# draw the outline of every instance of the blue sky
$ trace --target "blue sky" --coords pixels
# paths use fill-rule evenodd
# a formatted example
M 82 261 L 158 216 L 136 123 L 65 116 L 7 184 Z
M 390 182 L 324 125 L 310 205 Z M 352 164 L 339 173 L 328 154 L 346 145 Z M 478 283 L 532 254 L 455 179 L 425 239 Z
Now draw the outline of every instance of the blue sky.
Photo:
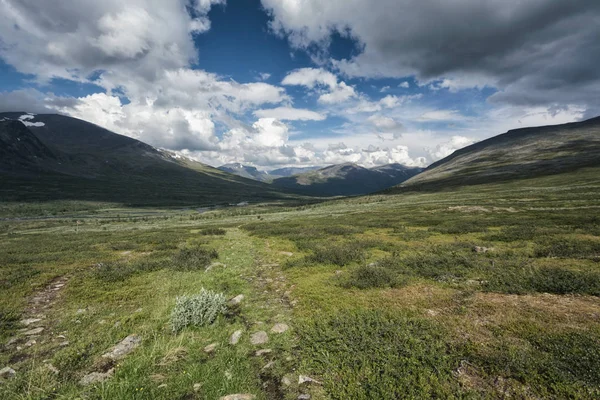
M 515 0 L 464 0 L 453 4 L 440 0 L 424 3 L 414 0 L 348 0 L 201 0 L 69 1 L 51 0 L 41 3 L 8 0 L 0 4 L 0 111 L 56 112 L 88 120 L 112 130 L 214 165 L 238 161 L 267 169 L 288 165 L 322 165 L 352 161 L 368 167 L 393 162 L 422 167 L 474 142 L 517 127 L 568 122 L 598 114 L 600 75 L 595 66 L 600 54 L 596 40 L 600 30 L 594 22 L 600 13 L 598 3 L 584 0 L 567 4 L 553 0 L 528 4 Z

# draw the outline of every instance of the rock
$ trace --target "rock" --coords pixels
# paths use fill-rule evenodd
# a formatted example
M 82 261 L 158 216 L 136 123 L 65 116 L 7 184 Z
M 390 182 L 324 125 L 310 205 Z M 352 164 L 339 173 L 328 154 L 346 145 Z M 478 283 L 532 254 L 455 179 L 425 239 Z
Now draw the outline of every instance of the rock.
M 66 339 L 66 337 L 65 336 L 61 334 L 62 335 L 57 335 L 56 337 L 60 339 Z
M 287 387 L 291 385 L 291 380 L 288 378 L 290 377 L 284 376 L 281 380 L 282 385 Z
M 135 334 L 133 334 L 128 336 L 122 341 L 111 349 L 110 351 L 102 355 L 103 358 L 108 358 L 114 360 L 118 360 L 123 358 L 137 347 L 138 347 L 141 342 L 141 338 Z
M 20 321 L 21 324 L 27 326 L 34 324 L 41 321 L 43 319 L 37 318 L 30 318 L 28 319 L 24 319 Z
M 22 333 L 27 336 L 36 335 L 37 335 L 43 332 L 44 330 L 44 328 L 43 327 L 39 327 L 37 328 L 33 328 L 35 329 L 27 330 L 26 332 Z
M 235 345 L 238 343 L 242 335 L 242 330 L 237 330 L 231 335 L 230 340 L 230 344 Z
M 233 377 L 232 373 L 231 372 L 227 370 L 226 372 L 225 370 L 225 376 L 227 380 L 231 380 Z
M 86 309 L 78 309 L 76 312 L 76 314 L 82 314 L 86 312 Z
M 52 372 L 57 375 L 58 375 L 60 371 L 54 366 L 51 364 L 46 364 L 46 367 Z
M 160 384 L 160 385 L 156 387 L 159 389 L 168 387 L 167 386 L 167 384 Z
M 242 294 L 239 295 L 233 298 L 229 301 L 229 305 L 236 306 L 234 305 L 239 305 L 243 300 L 246 297 Z
M 277 323 L 271 328 L 271 332 L 276 333 L 282 333 L 286 332 L 289 328 L 289 327 L 287 324 L 283 323 Z
M 264 331 L 259 331 L 253 334 L 252 333 L 250 340 L 251 344 L 256 345 L 267 343 L 269 340 L 267 333 Z
M 336 276 L 338 276 L 342 274 L 343 274 L 343 270 L 336 270 L 335 273 Z
M 98 372 L 93 372 L 84 376 L 79 382 L 81 385 L 85 386 L 97 383 L 100 383 L 112 377 L 114 373 L 114 369 L 111 369 L 104 373 Z
M 3 379 L 11 379 L 15 377 L 16 373 L 17 372 L 13 369 L 9 367 L 5 367 L 0 370 L 0 378 Z
M 151 377 L 150 378 L 153 382 L 158 383 L 164 381 L 166 378 L 166 376 L 162 374 L 153 374 L 149 376 Z
M 193 388 L 194 392 L 198 392 L 200 391 L 202 387 L 202 383 L 195 383 L 193 386 Z
M 261 356 L 265 354 L 271 353 L 272 351 L 272 349 L 262 349 L 257 351 L 256 351 L 255 355 L 257 356 Z
M 37 341 L 32 339 L 27 342 L 26 342 L 24 346 L 26 347 L 30 347 L 36 344 L 37 342 Z
M 229 394 L 231 395 L 224 396 L 219 399 L 220 400 L 252 400 L 256 398 L 256 396 L 252 394 Z
M 311 398 L 310 394 L 302 394 L 297 397 L 298 400 L 310 400 Z
M 294 253 L 285 251 L 280 251 L 282 252 L 278 252 L 282 255 L 289 257 L 293 256 Z
M 10 339 L 9 340 L 6 344 L 7 348 L 9 346 L 11 346 L 19 341 L 19 338 L 15 337 L 14 337 Z
M 302 375 L 299 375 L 298 384 L 308 383 L 315 384 L 320 384 L 322 383 L 310 377 Z
M 477 253 L 486 253 L 490 251 L 493 251 L 493 248 L 482 247 L 478 246 L 474 246 L 473 251 Z
M 64 341 L 60 343 L 59 344 L 60 347 L 65 347 L 69 345 L 71 343 L 68 341 Z
M 263 370 L 265 370 L 271 368 L 275 363 L 275 361 L 271 361 L 267 363 L 262 369 Z
M 213 343 L 208 345 L 204 348 L 204 352 L 207 353 L 213 353 L 218 345 L 218 343 Z

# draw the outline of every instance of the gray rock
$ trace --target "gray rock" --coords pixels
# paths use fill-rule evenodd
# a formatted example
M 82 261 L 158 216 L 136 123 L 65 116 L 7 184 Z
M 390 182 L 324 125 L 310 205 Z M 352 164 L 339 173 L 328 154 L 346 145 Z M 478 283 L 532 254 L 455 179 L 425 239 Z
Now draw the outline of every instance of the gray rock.
M 299 375 L 298 384 L 308 383 L 315 384 L 320 384 L 322 383 L 310 377 L 302 375 Z
M 36 344 L 37 344 L 37 341 L 32 339 L 33 340 L 30 340 L 23 345 L 26 347 L 31 347 Z
M 195 392 L 199 392 L 201 390 L 202 386 L 202 384 L 200 383 L 195 383 L 193 386 L 194 393 Z
M 44 330 L 43 326 L 29 330 L 25 331 L 23 334 L 27 336 L 36 335 L 37 335 L 43 332 Z
M 17 372 L 13 369 L 9 367 L 5 367 L 0 370 L 0 378 L 3 379 L 11 379 L 15 377 L 16 373 Z
M 230 340 L 230 344 L 235 345 L 238 343 L 242 335 L 242 330 L 237 330 L 231 335 Z
M 262 349 L 255 352 L 256 357 L 257 356 L 261 356 L 265 354 L 268 354 L 272 352 L 272 349 Z
M 252 394 L 232 394 L 221 397 L 220 400 L 252 400 L 256 398 L 256 396 Z
M 289 377 L 285 376 L 281 379 L 281 381 L 282 385 L 287 387 L 291 385 L 291 381 Z
M 213 353 L 218 345 L 219 344 L 215 342 L 215 343 L 210 344 L 205 347 L 204 350 L 205 353 Z
M 135 334 L 133 334 L 128 336 L 122 341 L 111 349 L 110 351 L 102 355 L 102 357 L 107 358 L 114 360 L 118 360 L 123 358 L 137 347 L 138 347 L 141 342 L 141 338 Z
M 160 385 L 156 387 L 159 389 L 168 387 L 167 386 L 167 384 L 160 384 Z
M 29 319 L 24 319 L 20 321 L 21 324 L 25 326 L 30 326 L 28 325 L 34 324 L 43 320 L 40 318 L 27 318 Z
M 259 331 L 253 334 L 252 333 L 250 340 L 251 344 L 256 345 L 264 344 L 268 342 L 269 340 L 267 333 L 264 331 Z
M 100 383 L 112 377 L 114 373 L 114 369 L 111 369 L 104 373 L 98 372 L 93 372 L 84 376 L 79 382 L 81 385 L 85 386 L 97 383 Z
M 289 257 L 293 256 L 294 253 L 285 251 L 280 251 L 279 253 L 282 255 Z
M 299 395 L 297 399 L 300 400 L 310 400 L 311 398 L 310 394 L 302 394 L 300 395 Z
M 241 294 L 233 298 L 229 301 L 229 305 L 238 305 L 242 302 L 245 297 L 243 294 Z
M 289 328 L 289 327 L 287 324 L 283 323 L 277 323 L 271 328 L 271 332 L 276 333 L 282 333 L 286 332 Z

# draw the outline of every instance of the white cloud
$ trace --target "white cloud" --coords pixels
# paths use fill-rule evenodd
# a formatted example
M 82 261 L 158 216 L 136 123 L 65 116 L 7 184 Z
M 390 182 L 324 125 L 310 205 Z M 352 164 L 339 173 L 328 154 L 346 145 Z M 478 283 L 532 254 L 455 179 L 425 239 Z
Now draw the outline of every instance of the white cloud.
M 409 82 L 405 81 L 401 83 L 397 86 L 403 88 L 408 88 L 410 87 Z
M 300 109 L 289 107 L 279 107 L 271 109 L 262 109 L 254 111 L 253 113 L 256 117 L 263 118 L 275 118 L 281 120 L 295 120 L 306 121 L 310 120 L 315 121 L 319 121 L 324 120 L 326 116 L 317 112 L 311 110 L 305 109 Z
M 422 122 L 435 121 L 458 121 L 463 120 L 466 118 L 457 111 L 455 110 L 435 110 L 433 111 L 429 111 L 421 115 L 417 120 Z
M 450 140 L 446 142 L 440 144 L 435 147 L 435 149 L 428 149 L 429 154 L 434 161 L 444 158 L 450 155 L 455 151 L 470 145 L 474 143 L 474 140 L 466 137 L 460 136 L 452 136 Z
M 324 88 L 329 91 L 321 94 L 318 99 L 319 102 L 325 104 L 335 104 L 344 102 L 357 95 L 353 87 L 348 85 L 343 81 L 338 83 L 337 77 L 330 72 L 319 68 L 302 68 L 293 71 L 286 76 L 281 83 L 284 85 L 292 85 L 303 86 L 312 89 Z

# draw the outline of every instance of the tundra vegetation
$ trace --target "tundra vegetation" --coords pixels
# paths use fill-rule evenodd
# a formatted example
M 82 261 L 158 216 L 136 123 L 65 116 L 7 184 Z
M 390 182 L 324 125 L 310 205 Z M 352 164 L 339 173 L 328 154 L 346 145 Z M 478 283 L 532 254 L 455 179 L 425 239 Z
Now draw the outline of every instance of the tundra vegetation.
M 435 192 L 416 191 L 328 201 L 316 204 L 263 204 L 240 208 L 220 208 L 200 214 L 190 209 L 127 209 L 104 203 L 62 202 L 19 205 L 4 203 L 1 216 L 28 215 L 33 218 L 0 221 L 0 367 L 10 367 L 0 386 L 0 398 L 15 399 L 215 399 L 234 393 L 252 394 L 258 399 L 296 399 L 303 393 L 314 399 L 441 398 L 567 398 L 600 399 L 600 173 L 596 167 L 552 176 L 447 189 Z M 115 362 L 102 355 L 133 333 L 141 340 L 136 348 Z M 94 372 L 103 376 L 107 378 L 82 386 L 82 378 Z M 41 213 L 55 215 L 53 219 L 38 218 Z M 44 331 L 29 334 L 37 326 Z

